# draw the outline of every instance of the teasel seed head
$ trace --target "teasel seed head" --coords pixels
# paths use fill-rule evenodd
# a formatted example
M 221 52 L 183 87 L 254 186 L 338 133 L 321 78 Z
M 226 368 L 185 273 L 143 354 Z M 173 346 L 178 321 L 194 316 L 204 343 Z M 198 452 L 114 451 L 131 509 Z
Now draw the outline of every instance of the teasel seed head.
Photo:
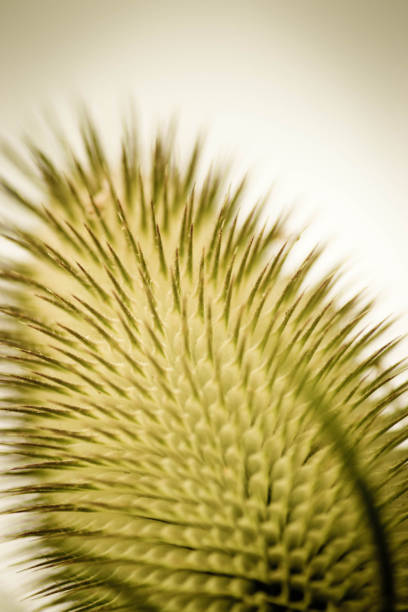
M 134 131 L 125 129 L 120 159 L 115 166 L 106 156 L 98 131 L 89 116 L 81 122 L 84 157 L 66 145 L 67 162 L 62 168 L 42 150 L 31 144 L 32 170 L 8 150 L 9 157 L 42 189 L 41 203 L 30 199 L 3 178 L 3 192 L 37 221 L 28 230 L 9 221 L 2 224 L 1 235 L 28 253 L 25 262 L 7 261 L 0 272 L 3 285 L 1 347 L 4 362 L 1 443 L 11 467 L 8 472 L 22 483 L 3 490 L 10 502 L 7 513 L 25 517 L 11 537 L 27 541 L 25 562 L 37 582 L 32 601 L 42 610 L 52 605 L 63 611 L 112 610 L 180 612 L 263 611 L 406 611 L 408 595 L 407 494 L 407 381 L 400 379 L 406 364 L 383 365 L 396 342 L 377 343 L 390 321 L 369 327 L 369 307 L 358 295 L 344 302 L 336 291 L 337 270 L 315 282 L 309 274 L 322 252 L 315 247 L 294 271 L 286 265 L 297 236 L 290 235 L 281 218 L 261 228 L 262 205 L 245 216 L 238 209 L 245 182 L 223 194 L 223 173 L 214 171 L 197 179 L 198 143 L 186 164 L 176 164 L 171 143 L 158 136 L 148 169 L 141 164 Z

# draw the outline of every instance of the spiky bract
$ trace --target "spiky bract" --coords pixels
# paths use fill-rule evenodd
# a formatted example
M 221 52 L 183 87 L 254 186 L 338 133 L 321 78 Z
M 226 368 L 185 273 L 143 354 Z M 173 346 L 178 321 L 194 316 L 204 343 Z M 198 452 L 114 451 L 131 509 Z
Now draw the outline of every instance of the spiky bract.
M 260 207 L 243 220 L 236 212 L 242 185 L 233 193 L 221 194 L 221 176 L 213 171 L 199 186 L 195 180 L 198 146 L 184 169 L 175 165 L 167 142 L 157 139 L 150 169 L 141 171 L 133 133 L 127 131 L 117 172 L 110 169 L 93 123 L 85 121 L 82 130 L 87 160 L 81 160 L 68 149 L 68 164 L 60 171 L 46 154 L 31 145 L 45 205 L 36 205 L 4 181 L 3 188 L 39 221 L 32 232 L 7 224 L 2 233 L 29 253 L 27 264 L 7 264 L 1 272 L 4 288 L 2 346 L 8 370 L 2 377 L 8 396 L 2 399 L 3 412 L 14 419 L 2 433 L 2 443 L 15 458 L 13 473 L 22 477 L 22 484 L 5 492 L 18 498 L 11 511 L 28 517 L 17 536 L 36 539 L 30 550 L 30 565 L 42 570 L 41 602 L 58 604 L 60 610 L 232 611 L 279 610 L 404 611 L 407 602 L 406 469 L 406 407 L 398 399 L 408 386 L 399 379 L 403 366 L 382 367 L 382 359 L 394 343 L 369 351 L 370 343 L 381 335 L 387 323 L 371 328 L 362 326 L 367 309 L 357 297 L 342 303 L 331 296 L 335 273 L 314 284 L 305 278 L 320 254 L 315 248 L 294 273 L 286 273 L 286 262 L 295 238 L 283 235 L 281 222 L 259 228 Z

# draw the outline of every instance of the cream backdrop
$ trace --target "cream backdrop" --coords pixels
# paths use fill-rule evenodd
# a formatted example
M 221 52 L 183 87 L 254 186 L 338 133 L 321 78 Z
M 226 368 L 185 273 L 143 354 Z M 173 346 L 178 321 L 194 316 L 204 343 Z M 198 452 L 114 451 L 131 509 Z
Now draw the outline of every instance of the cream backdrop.
M 241 0 L 217 2 L 154 0 L 0 0 L 0 135 L 13 139 L 24 133 L 38 133 L 41 114 L 56 110 L 65 126 L 72 124 L 72 103 L 80 97 L 89 104 L 102 127 L 107 142 L 113 146 L 119 114 L 133 96 L 146 140 L 157 125 L 177 116 L 180 151 L 201 131 L 207 135 L 206 157 L 224 161 L 233 159 L 231 180 L 249 167 L 251 176 L 246 206 L 274 183 L 269 212 L 272 219 L 276 211 L 295 206 L 292 223 L 298 227 L 311 221 L 303 239 L 306 246 L 322 240 L 329 244 L 322 266 L 347 258 L 349 285 L 370 288 L 370 294 L 379 296 L 376 317 L 399 312 L 403 319 L 394 327 L 394 333 L 408 331 L 408 292 L 405 273 L 408 262 L 408 171 L 408 2 L 404 0 Z M 28 610 L 11 603 L 21 589 L 21 577 L 11 569 L 0 578 L 5 593 L 1 610 Z M 3 565 L 7 564 L 14 544 L 2 546 Z M 1 530 L 7 531 L 8 523 L 2 519 Z M 1 244 L 2 254 L 10 248 Z

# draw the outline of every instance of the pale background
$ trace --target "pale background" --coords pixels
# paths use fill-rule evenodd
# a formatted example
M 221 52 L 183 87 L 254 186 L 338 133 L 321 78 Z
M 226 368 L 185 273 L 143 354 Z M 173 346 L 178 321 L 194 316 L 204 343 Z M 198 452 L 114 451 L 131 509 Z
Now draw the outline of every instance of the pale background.
M 232 178 L 249 167 L 253 172 L 247 205 L 274 182 L 275 188 L 269 215 L 296 202 L 296 223 L 313 218 L 312 227 L 306 232 L 305 245 L 322 239 L 330 242 L 325 264 L 348 256 L 351 282 L 357 287 L 369 286 L 379 300 L 376 317 L 395 312 L 404 315 L 394 333 L 408 331 L 408 292 L 405 273 L 408 263 L 408 171 L 408 0 L 259 0 L 215 2 L 156 0 L 0 0 L 0 134 L 12 138 L 36 130 L 37 118 L 45 108 L 67 109 L 80 95 L 94 110 L 110 142 L 119 113 L 131 96 L 135 99 L 146 135 L 153 133 L 154 126 L 178 115 L 180 148 L 191 142 L 201 128 L 207 133 L 207 158 L 234 159 Z M 0 610 L 27 610 L 11 604 L 22 580 L 12 572 L 0 574 L 4 592 Z M 1 556 L 6 561 L 13 546 L 3 546 Z

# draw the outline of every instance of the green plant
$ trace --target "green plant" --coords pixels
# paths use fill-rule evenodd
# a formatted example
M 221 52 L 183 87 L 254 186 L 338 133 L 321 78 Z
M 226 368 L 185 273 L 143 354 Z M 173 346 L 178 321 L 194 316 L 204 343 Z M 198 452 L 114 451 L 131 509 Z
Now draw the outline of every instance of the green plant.
M 34 230 L 3 224 L 2 234 L 29 254 L 24 263 L 7 262 L 0 271 L 4 286 L 2 351 L 8 370 L 3 375 L 2 411 L 11 421 L 2 431 L 2 441 L 15 461 L 10 473 L 22 478 L 21 485 L 5 491 L 18 500 L 8 511 L 27 517 L 16 537 L 27 539 L 27 564 L 42 571 L 37 593 L 44 607 L 55 604 L 62 610 L 230 611 L 337 610 L 388 612 L 407 609 L 408 586 L 406 424 L 404 362 L 385 367 L 383 359 L 396 343 L 369 350 L 389 323 L 363 327 L 368 308 L 359 295 L 343 303 L 335 291 L 336 271 L 315 283 L 307 275 L 321 253 L 316 247 L 294 272 L 288 272 L 287 261 L 297 237 L 286 234 L 281 220 L 260 228 L 261 205 L 244 219 L 236 214 L 243 183 L 232 193 L 222 193 L 222 173 L 210 172 L 200 185 L 196 184 L 197 145 L 184 169 L 174 162 L 170 144 L 158 137 L 149 170 L 141 170 L 134 132 L 128 128 L 123 139 L 121 164 L 113 171 L 91 120 L 82 121 L 83 159 L 67 147 L 67 162 L 61 170 L 40 148 L 30 145 L 42 194 L 40 205 L 28 199 L 4 179 L 3 190 L 36 219 Z

